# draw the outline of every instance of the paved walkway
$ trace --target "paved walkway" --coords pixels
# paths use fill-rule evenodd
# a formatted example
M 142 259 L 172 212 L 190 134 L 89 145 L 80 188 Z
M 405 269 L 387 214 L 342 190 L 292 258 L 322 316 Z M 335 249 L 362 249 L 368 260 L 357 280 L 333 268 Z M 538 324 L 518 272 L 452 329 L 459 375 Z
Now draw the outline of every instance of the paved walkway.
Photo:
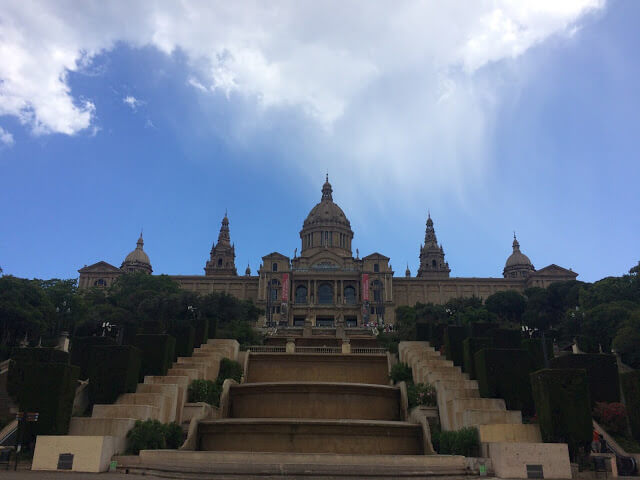
M 21 470 L 15 471 L 12 469 L 8 471 L 4 470 L 4 466 L 0 466 L 0 478 L 3 480 L 80 480 L 84 479 L 117 480 L 134 480 L 138 478 L 148 480 L 159 479 L 162 477 L 148 476 L 127 475 L 119 473 L 100 473 L 96 474 L 75 472 L 56 472 L 34 471 Z

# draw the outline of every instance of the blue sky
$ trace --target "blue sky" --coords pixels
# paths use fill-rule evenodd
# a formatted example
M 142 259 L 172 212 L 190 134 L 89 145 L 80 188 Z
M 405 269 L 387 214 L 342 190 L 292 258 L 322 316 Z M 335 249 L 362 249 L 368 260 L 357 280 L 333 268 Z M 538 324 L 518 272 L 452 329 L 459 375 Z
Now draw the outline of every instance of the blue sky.
M 577 271 L 585 282 L 624 273 L 638 261 L 640 152 L 639 31 L 640 2 L 577 0 L 515 7 L 508 2 L 441 3 L 279 2 L 276 9 L 265 3 L 135 3 L 126 20 L 121 13 L 126 4 L 89 2 L 76 9 L 72 2 L 7 2 L 0 6 L 0 242 L 0 263 L 5 273 L 25 277 L 76 277 L 78 268 L 102 260 L 118 266 L 134 246 L 141 228 L 155 273 L 201 274 L 227 208 L 239 273 L 249 264 L 255 274 L 263 256 L 275 250 L 292 257 L 304 218 L 320 198 L 320 189 L 328 169 L 335 199 L 350 219 L 361 256 L 377 251 L 390 257 L 396 273 L 403 276 L 406 262 L 415 275 L 428 209 L 454 276 L 501 276 L 515 229 L 523 251 L 538 268 L 554 263 Z

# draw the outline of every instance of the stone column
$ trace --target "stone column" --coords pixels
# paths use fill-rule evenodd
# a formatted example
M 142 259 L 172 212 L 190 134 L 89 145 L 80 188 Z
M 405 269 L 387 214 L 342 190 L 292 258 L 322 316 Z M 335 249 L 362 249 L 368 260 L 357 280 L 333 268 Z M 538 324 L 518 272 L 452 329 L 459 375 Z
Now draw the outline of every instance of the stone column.
M 287 338 L 286 345 L 286 353 L 295 353 L 295 338 Z
M 342 341 L 342 353 L 345 354 L 349 354 L 351 353 L 351 349 L 350 340 L 345 338 Z

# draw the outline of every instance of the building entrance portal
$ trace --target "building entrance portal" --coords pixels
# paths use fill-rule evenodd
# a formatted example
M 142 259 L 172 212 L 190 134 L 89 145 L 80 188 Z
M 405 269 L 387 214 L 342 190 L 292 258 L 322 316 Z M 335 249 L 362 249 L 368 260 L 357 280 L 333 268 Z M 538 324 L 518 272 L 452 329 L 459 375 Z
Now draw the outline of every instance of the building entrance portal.
M 334 325 L 334 317 L 316 317 L 316 326 L 319 327 L 333 327 Z

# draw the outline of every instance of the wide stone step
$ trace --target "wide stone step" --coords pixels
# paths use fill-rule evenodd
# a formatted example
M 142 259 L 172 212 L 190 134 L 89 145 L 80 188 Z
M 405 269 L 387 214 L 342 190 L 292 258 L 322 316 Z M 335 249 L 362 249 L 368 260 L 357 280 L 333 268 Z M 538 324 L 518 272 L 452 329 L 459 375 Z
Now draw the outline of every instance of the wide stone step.
M 522 420 L 521 411 L 503 410 L 487 410 L 475 409 L 473 410 L 465 410 L 458 420 L 459 422 L 460 428 L 465 427 L 492 424 L 521 424 Z
M 73 417 L 70 419 L 68 435 L 83 436 L 103 436 L 126 437 L 127 432 L 134 426 L 136 420 L 132 418 L 105 418 L 83 417 Z
M 136 405 L 114 404 L 95 404 L 93 408 L 92 415 L 93 418 L 116 418 L 120 419 L 132 418 L 137 420 L 160 419 L 158 407 L 147 405 Z
M 466 410 L 500 411 L 506 411 L 506 406 L 503 399 L 479 398 L 458 398 L 447 401 L 447 409 L 449 417 L 449 425 L 451 429 L 457 430 L 464 427 L 463 423 L 463 415 Z
M 408 478 L 445 477 L 452 479 L 464 478 L 466 472 L 464 456 L 416 455 L 320 454 L 237 452 L 218 452 L 159 450 L 144 450 L 137 456 L 117 456 L 118 471 L 134 474 L 156 475 L 166 478 L 197 479 L 230 478 L 234 479 L 247 478 L 253 479 L 282 477 L 289 478 L 335 479 L 342 478 L 368 478 L 385 479 Z
M 422 455 L 425 450 L 421 426 L 413 423 L 365 420 L 326 420 L 272 419 L 250 418 L 248 419 L 228 419 L 204 421 L 199 424 L 198 437 L 201 450 L 210 451 L 316 453 L 334 453 L 353 454 L 365 452 L 370 455 Z
M 230 416 L 236 418 L 289 418 L 385 420 L 401 420 L 400 403 L 400 390 L 396 387 L 378 385 L 314 382 L 275 382 L 273 383 L 252 383 L 231 385 L 230 394 L 231 407 Z

